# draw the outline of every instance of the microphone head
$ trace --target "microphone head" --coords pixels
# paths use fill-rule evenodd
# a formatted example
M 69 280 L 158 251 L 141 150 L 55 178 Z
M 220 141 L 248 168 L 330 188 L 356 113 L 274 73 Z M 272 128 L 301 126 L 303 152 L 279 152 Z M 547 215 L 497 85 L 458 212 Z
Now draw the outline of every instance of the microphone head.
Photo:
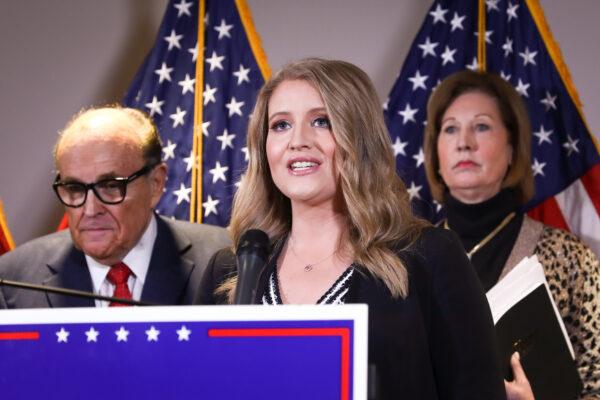
M 258 282 L 267 262 L 269 250 L 269 239 L 266 233 L 260 230 L 252 229 L 243 233 L 239 241 L 236 251 L 238 279 L 235 291 L 235 304 L 258 304 L 257 295 Z
M 254 253 L 261 258 L 266 259 L 269 251 L 269 237 L 264 231 L 256 229 L 250 229 L 243 233 L 239 240 L 238 245 L 236 252 L 237 255 L 242 254 L 240 253 L 250 252 Z

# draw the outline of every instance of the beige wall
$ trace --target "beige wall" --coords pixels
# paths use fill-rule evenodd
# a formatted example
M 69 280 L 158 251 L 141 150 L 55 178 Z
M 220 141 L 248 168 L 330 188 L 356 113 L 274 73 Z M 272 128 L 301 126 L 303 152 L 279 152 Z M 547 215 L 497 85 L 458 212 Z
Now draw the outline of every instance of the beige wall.
M 4 202 L 9 225 L 17 243 L 51 232 L 58 223 L 62 211 L 50 187 L 54 175 L 50 151 L 57 132 L 80 107 L 119 100 L 153 42 L 167 0 L 0 0 L 0 197 Z M 276 69 L 289 60 L 307 56 L 321 56 L 344 59 L 358 64 L 370 74 L 382 99 L 386 96 L 398 73 L 405 55 L 432 1 L 422 0 L 247 0 L 272 68 Z M 600 136 L 600 81 L 596 75 L 600 70 L 600 25 L 597 21 L 600 11 L 600 2 L 593 0 L 540 0 L 554 34 L 561 47 L 582 101 L 591 130 Z

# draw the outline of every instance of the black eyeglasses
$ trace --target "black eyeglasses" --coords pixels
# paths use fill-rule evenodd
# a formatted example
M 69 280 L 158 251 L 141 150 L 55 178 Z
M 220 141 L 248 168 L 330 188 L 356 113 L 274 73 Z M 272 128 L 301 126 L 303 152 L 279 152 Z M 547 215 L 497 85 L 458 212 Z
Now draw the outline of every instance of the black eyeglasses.
M 105 179 L 89 184 L 73 181 L 64 182 L 60 180 L 60 175 L 57 176 L 53 184 L 53 188 L 59 199 L 65 206 L 76 208 L 83 206 L 86 201 L 88 192 L 91 189 L 97 198 L 103 203 L 113 205 L 123 202 L 125 198 L 128 184 L 138 178 L 150 172 L 157 164 L 145 166 L 128 177 L 117 177 Z

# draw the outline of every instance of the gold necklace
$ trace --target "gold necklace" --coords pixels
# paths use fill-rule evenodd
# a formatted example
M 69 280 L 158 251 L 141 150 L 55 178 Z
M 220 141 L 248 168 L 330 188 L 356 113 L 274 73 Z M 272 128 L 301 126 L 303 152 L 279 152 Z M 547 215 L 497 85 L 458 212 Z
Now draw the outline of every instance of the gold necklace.
M 289 242 L 290 248 L 295 258 L 303 264 L 305 264 L 303 268 L 305 272 L 309 272 L 313 270 L 313 267 L 325 261 L 337 253 L 338 249 L 335 250 L 335 251 L 324 258 L 316 262 L 312 263 L 307 263 L 299 257 L 297 253 L 295 251 L 293 245 L 293 241 L 290 235 Z
M 482 247 L 495 237 L 496 234 L 500 231 L 515 217 L 516 213 L 513 211 L 502 220 L 499 225 L 495 227 L 492 231 L 479 242 L 469 251 L 467 253 L 468 258 L 471 259 L 472 255 L 478 251 Z M 446 219 L 443 224 L 444 228 L 450 230 L 450 228 Z

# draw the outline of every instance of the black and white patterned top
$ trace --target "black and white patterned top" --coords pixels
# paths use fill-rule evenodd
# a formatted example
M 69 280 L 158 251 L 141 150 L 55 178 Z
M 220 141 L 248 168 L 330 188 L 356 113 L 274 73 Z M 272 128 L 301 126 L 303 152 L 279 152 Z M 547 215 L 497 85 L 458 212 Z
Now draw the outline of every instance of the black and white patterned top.
M 355 269 L 353 265 L 351 265 L 342 273 L 334 283 L 321 297 L 316 304 L 345 304 L 345 299 L 350 287 L 351 282 Z M 262 298 L 262 303 L 266 305 L 278 305 L 283 304 L 280 294 L 279 287 L 279 283 L 277 275 L 277 268 L 275 268 L 269 279 L 269 283 Z

